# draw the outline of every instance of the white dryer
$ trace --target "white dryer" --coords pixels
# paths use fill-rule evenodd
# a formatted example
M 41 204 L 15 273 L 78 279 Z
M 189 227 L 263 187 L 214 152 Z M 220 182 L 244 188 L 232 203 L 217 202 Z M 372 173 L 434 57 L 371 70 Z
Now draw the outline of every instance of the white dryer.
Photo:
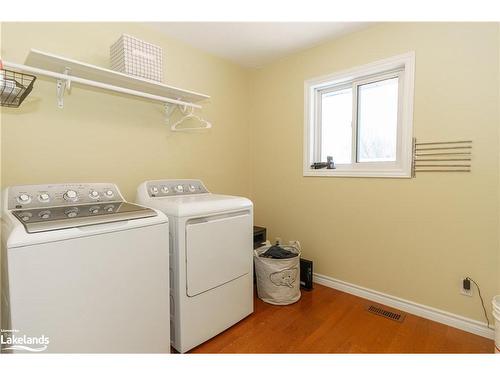
M 172 346 L 179 352 L 186 352 L 230 327 L 253 312 L 253 239 L 253 203 L 244 197 L 211 194 L 199 180 L 158 180 L 144 182 L 138 187 L 137 203 L 160 209 L 169 217 L 170 227 L 170 253 L 171 334 Z
M 169 313 L 168 282 L 168 218 L 161 212 L 125 202 L 116 185 L 109 183 L 29 185 L 11 187 L 4 190 L 2 200 L 2 324 L 1 329 L 2 353 L 43 351 L 57 353 L 170 353 L 169 320 L 164 317 Z

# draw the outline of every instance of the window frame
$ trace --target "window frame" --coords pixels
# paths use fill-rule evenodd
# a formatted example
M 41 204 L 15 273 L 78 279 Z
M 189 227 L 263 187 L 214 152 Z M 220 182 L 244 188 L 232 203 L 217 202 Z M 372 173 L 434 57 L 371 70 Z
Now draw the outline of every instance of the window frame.
M 415 52 L 409 52 L 404 54 L 328 75 L 307 80 L 304 83 L 304 139 L 303 176 L 362 177 L 382 177 L 411 178 L 413 123 L 413 113 L 415 58 Z M 358 116 L 358 95 L 360 86 L 379 81 L 397 77 L 398 77 L 398 117 L 396 161 L 364 162 L 358 162 L 358 128 L 357 124 Z M 315 170 L 310 168 L 313 161 L 320 160 L 321 152 L 321 96 L 329 92 L 342 90 L 352 87 L 353 104 L 352 108 L 353 114 L 352 134 L 351 164 L 338 164 L 335 169 L 319 169 Z

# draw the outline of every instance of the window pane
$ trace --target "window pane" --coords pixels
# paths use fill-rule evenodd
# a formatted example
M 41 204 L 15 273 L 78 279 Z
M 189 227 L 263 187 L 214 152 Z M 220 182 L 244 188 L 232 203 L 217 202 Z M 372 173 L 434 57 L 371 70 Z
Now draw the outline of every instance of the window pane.
M 398 97 L 398 78 L 392 78 L 386 80 L 358 86 L 358 153 L 357 158 L 358 162 L 396 161 L 397 133 Z
M 326 161 L 327 156 L 333 156 L 333 161 L 337 164 L 351 164 L 352 136 L 352 88 L 322 94 L 322 111 L 321 115 L 322 119 L 321 154 L 321 160 Z

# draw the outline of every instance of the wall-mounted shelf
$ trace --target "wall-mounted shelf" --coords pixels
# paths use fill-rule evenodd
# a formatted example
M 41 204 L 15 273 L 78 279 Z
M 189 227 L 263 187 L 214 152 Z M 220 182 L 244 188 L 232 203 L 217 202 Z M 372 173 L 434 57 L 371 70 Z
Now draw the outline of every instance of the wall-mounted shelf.
M 57 88 L 58 104 L 62 109 L 64 92 L 70 89 L 72 82 L 148 99 L 165 103 L 168 117 L 176 104 L 185 107 L 202 108 L 196 103 L 211 98 L 207 95 L 186 90 L 149 80 L 131 76 L 111 70 L 37 50 L 31 49 L 24 65 L 5 61 L 3 66 L 57 79 Z

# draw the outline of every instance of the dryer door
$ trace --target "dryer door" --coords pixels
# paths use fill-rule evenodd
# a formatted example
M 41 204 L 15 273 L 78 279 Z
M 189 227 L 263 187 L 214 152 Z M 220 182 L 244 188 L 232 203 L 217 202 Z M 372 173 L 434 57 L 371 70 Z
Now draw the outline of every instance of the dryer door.
M 248 211 L 233 214 L 213 216 L 206 218 L 189 220 L 186 225 L 186 270 L 187 296 L 192 297 L 226 283 L 251 272 L 252 268 L 252 224 L 252 214 Z

